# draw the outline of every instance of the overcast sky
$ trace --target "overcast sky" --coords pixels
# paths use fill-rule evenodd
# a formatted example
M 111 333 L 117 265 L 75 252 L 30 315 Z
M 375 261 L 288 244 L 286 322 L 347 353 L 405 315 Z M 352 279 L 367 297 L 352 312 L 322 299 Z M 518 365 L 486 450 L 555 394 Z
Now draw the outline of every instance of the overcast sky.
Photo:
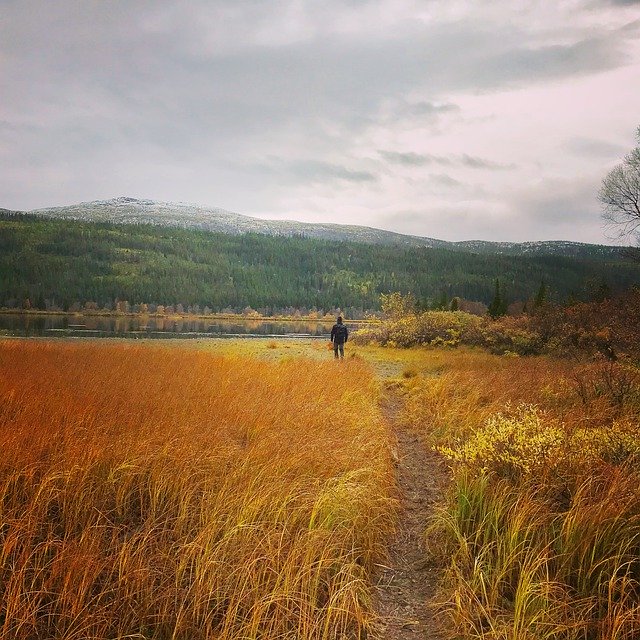
M 366 225 L 449 240 L 480 239 L 517 240 L 564 239 L 605 243 L 596 195 L 602 178 L 635 144 L 635 131 L 640 123 L 640 3 L 632 0 L 511 1 L 343 0 L 40 0 L 0 0 L 0 208 L 28 209 L 124 196 L 197 203 L 261 217 Z

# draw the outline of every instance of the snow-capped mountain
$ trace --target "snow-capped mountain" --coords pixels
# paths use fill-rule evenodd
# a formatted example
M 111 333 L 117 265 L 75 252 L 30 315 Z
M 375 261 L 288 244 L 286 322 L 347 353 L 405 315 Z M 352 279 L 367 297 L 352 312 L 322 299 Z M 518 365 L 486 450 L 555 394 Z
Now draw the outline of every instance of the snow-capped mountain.
M 31 210 L 24 213 L 53 218 L 126 224 L 150 224 L 236 234 L 251 232 L 269 235 L 290 236 L 295 235 L 321 239 L 419 247 L 437 247 L 476 253 L 500 253 L 512 255 L 546 255 L 577 256 L 605 259 L 618 254 L 620 248 L 564 241 L 524 242 L 520 243 L 477 241 L 448 242 L 427 237 L 407 235 L 364 226 L 300 222 L 285 220 L 265 220 L 220 209 L 182 203 L 170 203 L 127 197 L 119 197 L 113 199 L 87 202 L 66 206 Z
M 32 210 L 27 213 L 48 217 L 90 221 L 135 224 L 150 224 L 188 228 L 235 234 L 252 232 L 270 235 L 302 235 L 308 237 L 336 240 L 347 240 L 370 243 L 398 244 L 420 246 L 445 246 L 446 242 L 432 239 L 410 236 L 363 226 L 315 223 L 307 223 L 284 220 L 266 220 L 232 212 L 223 209 L 205 207 L 184 203 L 170 203 L 126 197 L 88 202 L 67 206 Z

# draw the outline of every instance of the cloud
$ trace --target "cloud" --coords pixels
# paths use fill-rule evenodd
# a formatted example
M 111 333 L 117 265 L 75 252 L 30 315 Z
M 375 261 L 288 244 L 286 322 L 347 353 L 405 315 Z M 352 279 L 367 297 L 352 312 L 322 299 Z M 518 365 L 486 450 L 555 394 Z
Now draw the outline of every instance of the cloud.
M 378 176 L 367 170 L 350 168 L 340 164 L 310 159 L 286 160 L 277 156 L 258 166 L 259 170 L 273 177 L 299 185 L 325 183 L 362 183 L 377 182 Z
M 564 148 L 575 155 L 582 156 L 586 155 L 595 157 L 606 158 L 621 158 L 629 151 L 622 145 L 594 138 L 578 136 L 568 139 L 564 144 Z
M 329 0 L 318 4 L 287 0 L 211 0 L 105 3 L 98 0 L 0 1 L 0 93 L 0 206 L 25 209 L 124 194 L 166 200 L 197 202 L 243 212 L 314 216 L 319 221 L 339 210 L 343 222 L 365 223 L 380 212 L 414 209 L 416 201 L 436 211 L 456 198 L 476 199 L 520 220 L 511 186 L 556 175 L 566 180 L 587 170 L 596 176 L 640 113 L 637 83 L 630 82 L 639 65 L 638 20 L 633 22 L 632 8 L 585 0 L 565 4 L 525 3 L 516 10 L 509 1 L 457 0 L 451 3 L 404 0 Z M 469 231 L 482 232 L 469 215 Z M 553 236 L 553 220 L 540 218 Z M 552 131 L 565 114 L 561 135 Z M 578 85 L 589 98 L 576 101 Z M 561 85 L 570 88 L 559 100 L 556 93 Z M 555 165 L 558 148 L 566 152 Z M 512 232 L 524 233 L 514 222 Z M 519 96 L 517 109 L 509 103 Z
M 457 112 L 460 110 L 459 106 L 451 103 L 436 104 L 431 102 L 423 101 L 406 104 L 405 112 L 413 116 L 428 117 L 433 117 L 448 113 Z
M 446 174 L 430 174 L 430 180 L 435 184 L 442 186 L 451 188 L 455 188 L 459 187 L 464 184 L 457 180 Z
M 423 166 L 432 164 L 449 165 L 453 163 L 450 159 L 442 156 L 437 156 L 430 154 L 423 154 L 412 152 L 399 152 L 382 150 L 378 150 L 378 154 L 384 159 L 393 164 L 397 164 L 407 166 Z
M 502 201 L 476 199 L 444 202 L 421 209 L 395 211 L 380 217 L 379 224 L 385 228 L 396 229 L 409 234 L 452 240 L 477 239 L 501 241 L 528 240 L 570 239 L 576 241 L 606 241 L 602 234 L 598 205 L 594 195 L 592 182 L 587 176 L 569 180 L 550 180 L 531 185 L 516 187 L 504 193 Z M 466 186 L 449 182 L 450 176 L 442 174 L 430 177 L 454 192 Z
M 505 170 L 511 170 L 516 168 L 516 165 L 512 163 L 508 164 L 499 163 L 494 161 L 479 157 L 463 154 L 460 159 L 461 163 L 465 166 L 476 169 L 496 170 L 500 171 Z
M 494 88 L 501 85 L 520 86 L 526 82 L 541 81 L 554 78 L 573 77 L 616 68 L 629 60 L 622 43 L 609 34 L 605 36 L 584 39 L 570 44 L 555 44 L 536 47 L 515 46 L 507 50 L 486 57 L 482 62 L 482 69 L 477 67 L 469 69 L 469 76 L 473 73 L 477 74 L 475 84 L 478 89 Z M 470 76 L 467 81 L 473 82 Z
M 423 154 L 412 152 L 398 152 L 382 150 L 378 150 L 378 154 L 387 161 L 393 164 L 416 167 L 434 164 L 449 166 L 454 165 L 458 165 L 473 169 L 496 170 L 511 170 L 516 168 L 516 164 L 505 164 L 479 157 L 466 154 L 446 156 L 441 156 L 430 154 Z
M 528 187 L 514 190 L 511 200 L 511 206 L 522 214 L 523 218 L 542 227 L 552 224 L 558 227 L 570 226 L 575 228 L 581 225 L 591 225 L 599 222 L 600 212 L 593 180 L 588 176 L 579 176 L 571 179 L 550 179 Z
M 350 169 L 342 165 L 319 161 L 311 160 L 306 160 L 301 162 L 290 163 L 289 168 L 296 176 L 304 180 L 329 182 L 336 180 L 355 183 L 370 182 L 374 182 L 378 179 L 374 174 L 369 171 Z
M 631 6 L 640 5 L 640 0 L 609 0 L 609 4 L 616 6 L 616 5 L 621 6 Z

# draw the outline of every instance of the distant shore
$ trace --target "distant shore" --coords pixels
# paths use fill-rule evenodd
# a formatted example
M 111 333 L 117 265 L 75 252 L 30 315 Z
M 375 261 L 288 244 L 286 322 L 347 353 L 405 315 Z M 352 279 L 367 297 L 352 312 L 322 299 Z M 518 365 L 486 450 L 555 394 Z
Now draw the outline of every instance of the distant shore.
M 224 320 L 250 322 L 314 322 L 324 324 L 330 324 L 335 322 L 335 316 L 328 317 L 294 316 L 271 316 L 217 313 L 205 314 L 174 313 L 170 314 L 145 313 L 106 311 L 72 311 L 29 309 L 14 309 L 0 308 L 0 314 L 5 315 L 61 316 L 81 318 L 85 317 L 142 318 L 158 318 L 170 320 Z M 344 317 L 345 321 L 349 323 L 364 324 L 376 323 L 380 320 L 375 318 L 359 319 L 351 319 Z

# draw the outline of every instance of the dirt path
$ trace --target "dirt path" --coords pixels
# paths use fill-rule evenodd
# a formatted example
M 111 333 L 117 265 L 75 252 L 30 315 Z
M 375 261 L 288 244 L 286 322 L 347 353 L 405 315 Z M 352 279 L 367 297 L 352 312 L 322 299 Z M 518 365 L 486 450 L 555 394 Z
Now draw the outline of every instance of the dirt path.
M 397 457 L 396 468 L 400 497 L 400 509 L 397 533 L 389 548 L 389 566 L 381 568 L 377 586 L 377 605 L 382 621 L 377 637 L 381 640 L 427 639 L 439 640 L 438 624 L 429 606 L 435 592 L 438 575 L 437 568 L 429 564 L 426 557 L 424 541 L 426 525 L 435 503 L 440 500 L 448 479 L 447 473 L 438 455 L 426 449 L 419 437 L 401 425 L 398 418 L 403 401 L 390 390 L 383 404 L 383 409 L 397 442 Z

